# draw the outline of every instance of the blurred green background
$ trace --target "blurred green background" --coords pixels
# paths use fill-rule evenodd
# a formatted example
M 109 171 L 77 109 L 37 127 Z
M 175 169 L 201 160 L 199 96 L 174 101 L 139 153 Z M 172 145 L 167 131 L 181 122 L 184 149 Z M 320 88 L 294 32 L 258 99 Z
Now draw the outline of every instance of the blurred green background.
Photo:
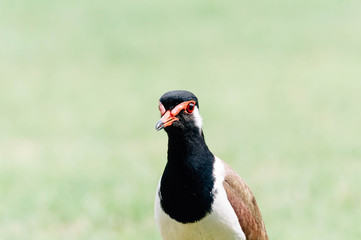
M 155 132 L 154 127 L 159 118 L 157 106 L 159 97 L 168 90 L 185 89 L 194 92 L 199 98 L 206 139 L 211 150 L 235 169 L 251 187 L 260 205 L 270 239 L 361 239 L 361 205 L 361 2 L 349 0 L 261 1 L 156 1 L 88 1 L 0 0 L 0 239 L 125 239 L 161 240 L 153 216 L 153 201 L 157 184 L 166 161 L 167 137 L 164 132 Z

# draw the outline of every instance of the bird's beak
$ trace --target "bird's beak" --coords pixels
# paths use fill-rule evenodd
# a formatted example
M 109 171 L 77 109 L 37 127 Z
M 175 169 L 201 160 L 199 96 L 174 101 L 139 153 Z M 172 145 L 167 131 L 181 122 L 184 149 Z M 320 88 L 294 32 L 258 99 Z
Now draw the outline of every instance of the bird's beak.
M 179 119 L 175 117 L 170 113 L 172 112 L 168 110 L 161 118 L 157 123 L 155 127 L 156 130 L 158 131 L 168 126 L 173 125 L 171 124 L 175 121 L 178 121 Z

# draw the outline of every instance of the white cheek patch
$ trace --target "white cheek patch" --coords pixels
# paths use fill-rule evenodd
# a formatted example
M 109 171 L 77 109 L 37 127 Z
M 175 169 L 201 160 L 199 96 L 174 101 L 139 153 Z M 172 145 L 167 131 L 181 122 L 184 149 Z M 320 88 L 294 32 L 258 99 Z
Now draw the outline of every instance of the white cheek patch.
M 198 109 L 196 105 L 195 107 L 192 115 L 193 117 L 193 119 L 196 126 L 201 130 L 203 125 L 203 121 Z

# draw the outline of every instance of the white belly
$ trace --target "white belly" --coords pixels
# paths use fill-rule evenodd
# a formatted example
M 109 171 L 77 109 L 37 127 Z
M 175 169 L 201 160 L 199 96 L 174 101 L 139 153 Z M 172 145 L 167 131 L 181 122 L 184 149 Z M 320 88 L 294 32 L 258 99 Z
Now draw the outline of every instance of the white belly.
M 185 224 L 178 222 L 171 218 L 164 212 L 160 205 L 160 201 L 158 193 L 160 186 L 158 185 L 155 202 L 155 218 L 159 229 L 164 240 L 240 240 L 246 240 L 245 236 L 240 226 L 236 215 L 228 200 L 226 193 L 223 187 L 224 171 L 224 167 L 220 160 L 217 157 L 214 165 L 216 182 L 213 191 L 216 197 L 215 198 L 212 207 L 212 212 L 198 222 Z

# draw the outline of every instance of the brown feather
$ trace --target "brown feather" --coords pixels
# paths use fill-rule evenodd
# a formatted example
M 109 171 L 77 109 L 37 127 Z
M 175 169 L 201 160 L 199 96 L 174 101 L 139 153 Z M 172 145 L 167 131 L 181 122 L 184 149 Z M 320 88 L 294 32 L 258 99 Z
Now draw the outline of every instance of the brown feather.
M 228 165 L 223 162 L 225 169 L 225 179 L 223 183 L 228 198 L 237 216 L 242 229 L 246 236 L 246 240 L 268 240 L 268 238 L 264 223 L 259 209 L 256 201 L 250 189 L 237 173 L 231 169 Z

